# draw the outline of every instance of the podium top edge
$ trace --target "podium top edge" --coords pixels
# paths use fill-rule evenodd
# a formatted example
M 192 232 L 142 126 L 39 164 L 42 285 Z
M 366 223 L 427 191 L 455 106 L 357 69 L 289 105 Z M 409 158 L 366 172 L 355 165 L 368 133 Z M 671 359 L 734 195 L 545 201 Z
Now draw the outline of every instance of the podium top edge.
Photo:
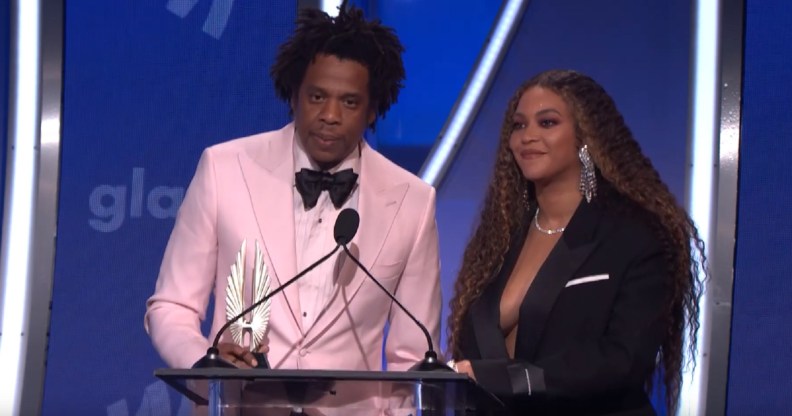
M 362 371 L 340 370 L 296 369 L 250 369 L 222 368 L 178 369 L 162 368 L 155 370 L 154 376 L 164 379 L 172 379 L 177 378 L 188 379 L 291 379 L 344 380 L 382 381 L 386 380 L 391 381 L 465 381 L 470 380 L 467 375 L 453 372 L 394 371 Z

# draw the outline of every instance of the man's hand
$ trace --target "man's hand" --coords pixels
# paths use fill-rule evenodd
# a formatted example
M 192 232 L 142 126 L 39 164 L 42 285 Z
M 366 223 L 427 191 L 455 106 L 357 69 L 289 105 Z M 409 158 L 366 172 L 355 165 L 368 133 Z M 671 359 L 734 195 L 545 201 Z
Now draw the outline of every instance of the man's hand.
M 228 342 L 221 342 L 218 346 L 220 357 L 238 368 L 251 368 L 256 367 L 258 363 L 251 351 L 244 347 Z M 260 345 L 257 352 L 266 354 L 269 350 L 268 345 Z

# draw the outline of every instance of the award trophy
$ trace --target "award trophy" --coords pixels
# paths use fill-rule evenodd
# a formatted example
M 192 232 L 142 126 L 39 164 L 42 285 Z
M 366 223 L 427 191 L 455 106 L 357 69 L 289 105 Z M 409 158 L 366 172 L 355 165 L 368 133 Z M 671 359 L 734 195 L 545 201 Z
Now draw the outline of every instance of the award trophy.
M 231 272 L 227 279 L 226 298 L 226 316 L 229 321 L 236 317 L 248 306 L 270 293 L 270 280 L 267 267 L 263 260 L 263 256 L 257 239 L 255 243 L 255 258 L 253 269 L 252 283 L 253 287 L 252 299 L 246 304 L 244 297 L 246 241 L 244 239 L 236 258 L 236 262 L 231 267 Z M 253 309 L 250 315 L 240 318 L 229 327 L 234 342 L 238 345 L 244 345 L 246 338 L 250 350 L 258 362 L 258 368 L 270 368 L 265 354 L 257 352 L 262 342 L 269 322 L 271 299 Z

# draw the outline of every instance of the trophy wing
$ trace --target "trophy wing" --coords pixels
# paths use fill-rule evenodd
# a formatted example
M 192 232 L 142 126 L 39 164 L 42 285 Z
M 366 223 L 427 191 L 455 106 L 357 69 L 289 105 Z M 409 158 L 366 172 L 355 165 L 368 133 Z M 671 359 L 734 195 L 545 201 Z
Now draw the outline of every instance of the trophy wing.
M 235 263 L 231 267 L 231 272 L 227 279 L 226 296 L 226 319 L 230 320 L 239 315 L 245 309 L 243 295 L 245 260 L 246 244 L 246 240 L 243 240 L 241 248 L 237 254 Z M 243 335 L 244 322 L 236 321 L 229 328 L 235 343 L 241 346 Z
M 267 266 L 263 260 L 262 252 L 256 240 L 254 271 L 255 293 L 255 298 L 257 301 L 270 294 L 270 278 Z M 260 346 L 267 329 L 270 316 L 271 299 L 269 299 L 253 309 L 252 324 L 252 331 L 253 345 Z

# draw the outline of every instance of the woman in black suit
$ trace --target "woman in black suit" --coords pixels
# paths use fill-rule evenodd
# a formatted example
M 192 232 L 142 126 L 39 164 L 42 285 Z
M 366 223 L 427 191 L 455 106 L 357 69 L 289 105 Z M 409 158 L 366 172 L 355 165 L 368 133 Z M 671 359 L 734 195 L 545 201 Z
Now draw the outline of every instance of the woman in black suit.
M 500 397 L 514 414 L 656 415 L 648 397 L 655 378 L 664 385 L 668 409 L 674 409 L 679 395 L 686 328 L 691 352 L 695 348 L 704 248 L 695 226 L 642 153 L 610 96 L 592 79 L 574 71 L 551 71 L 540 74 L 522 86 L 510 102 L 502 129 L 495 168 L 477 230 L 467 246 L 451 304 L 449 345 L 457 368 Z

